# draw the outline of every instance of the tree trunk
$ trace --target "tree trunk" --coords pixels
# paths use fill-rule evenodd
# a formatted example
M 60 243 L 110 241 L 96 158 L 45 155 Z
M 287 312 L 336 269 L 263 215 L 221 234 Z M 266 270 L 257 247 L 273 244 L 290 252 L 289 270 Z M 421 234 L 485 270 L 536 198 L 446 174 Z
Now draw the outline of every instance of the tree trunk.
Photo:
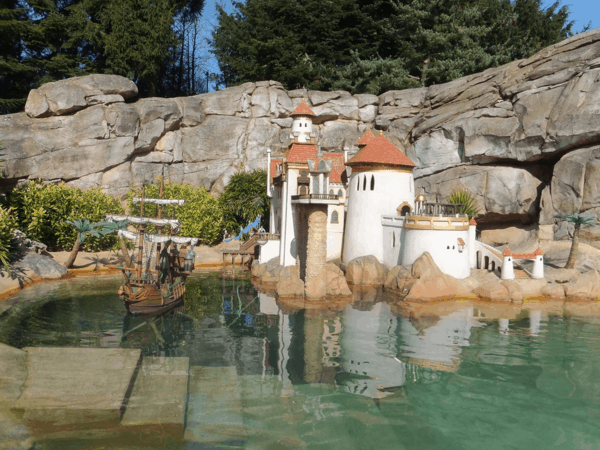
M 128 267 L 132 267 L 131 257 L 130 256 L 128 247 L 127 249 L 127 244 L 125 240 L 122 236 L 119 236 L 120 241 L 121 245 L 121 249 L 122 251 L 125 264 Z
M 572 244 L 567 262 L 565 266 L 566 269 L 573 269 L 578 255 L 579 236 L 579 232 L 581 225 L 579 224 L 575 224 L 574 234 L 573 235 Z
M 78 234 L 74 245 L 70 255 L 69 256 L 67 260 L 64 264 L 66 268 L 71 268 L 73 265 L 76 259 L 80 246 L 79 241 L 80 243 L 80 235 Z

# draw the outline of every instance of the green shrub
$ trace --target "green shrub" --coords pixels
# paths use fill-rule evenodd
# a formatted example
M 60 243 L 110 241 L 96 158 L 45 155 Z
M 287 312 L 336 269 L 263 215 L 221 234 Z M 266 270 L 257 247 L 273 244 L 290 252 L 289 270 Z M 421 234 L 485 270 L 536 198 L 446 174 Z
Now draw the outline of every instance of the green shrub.
M 17 225 L 16 218 L 12 209 L 6 209 L 0 206 L 0 262 L 8 272 L 9 268 L 9 257 L 11 249 L 12 231 Z
M 13 190 L 9 196 L 9 205 L 15 209 L 19 229 L 27 234 L 29 238 L 39 241 L 47 245 L 50 250 L 71 250 L 77 237 L 77 231 L 70 225 L 66 223 L 67 220 L 86 219 L 92 222 L 98 222 L 104 220 L 107 213 L 122 214 L 123 210 L 118 198 L 102 193 L 99 188 L 84 190 L 67 186 L 63 183 L 57 184 L 44 184 L 40 181 L 33 181 L 23 187 Z M 97 251 L 116 245 L 117 239 L 115 235 L 109 235 L 98 238 L 93 237 L 85 241 L 82 249 L 90 251 Z
M 269 223 L 270 203 L 270 199 L 267 195 L 266 191 L 267 175 L 266 171 L 259 169 L 249 173 L 241 172 L 234 174 L 219 199 L 223 212 L 224 226 L 231 235 L 237 235 L 239 231 L 255 220 L 260 214 L 262 227 Z
M 466 190 L 456 189 L 451 194 L 448 200 L 449 203 L 457 204 L 461 204 L 462 206 L 458 208 L 457 212 L 460 214 L 466 214 L 470 219 L 477 216 L 479 213 L 479 209 L 476 203 L 475 197 L 470 191 Z
M 185 200 L 184 206 L 172 205 L 162 206 L 162 218 L 177 218 L 181 223 L 180 235 L 200 238 L 203 244 L 213 244 L 221 240 L 224 228 L 221 209 L 218 200 L 210 195 L 205 188 L 166 182 L 164 186 L 163 199 L 181 199 Z M 140 215 L 140 203 L 133 204 L 133 198 L 141 197 L 142 189 L 133 188 L 128 194 L 130 215 Z M 159 198 L 159 183 L 145 186 L 145 198 Z M 158 205 L 144 203 L 144 217 L 157 217 Z

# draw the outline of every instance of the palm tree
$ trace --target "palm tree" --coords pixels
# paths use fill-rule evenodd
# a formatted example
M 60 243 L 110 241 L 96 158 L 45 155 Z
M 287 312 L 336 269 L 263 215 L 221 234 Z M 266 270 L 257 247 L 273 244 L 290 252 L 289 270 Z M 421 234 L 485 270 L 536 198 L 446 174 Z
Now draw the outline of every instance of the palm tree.
M 121 249 L 123 256 L 126 267 L 132 267 L 132 263 L 131 258 L 127 244 L 123 236 L 119 235 L 120 245 L 121 243 Z M 126 231 L 129 222 L 126 218 L 125 220 L 119 221 L 109 222 L 104 225 L 104 229 L 109 229 L 116 232 L 116 231 L 121 230 Z
M 90 221 L 86 219 L 78 219 L 71 221 L 67 221 L 65 222 L 75 227 L 78 233 L 78 237 L 74 244 L 72 251 L 67 260 L 64 264 L 66 268 L 71 268 L 74 263 L 81 245 L 84 241 L 87 234 L 91 235 L 95 237 L 100 237 L 110 233 L 114 230 L 108 227 L 106 222 L 90 223 Z
M 565 268 L 568 269 L 573 269 L 578 255 L 579 237 L 579 232 L 582 226 L 592 226 L 596 224 L 596 220 L 592 216 L 580 215 L 579 213 L 567 214 L 569 215 L 562 214 L 558 214 L 554 217 L 574 224 L 575 226 L 572 238 L 572 243 L 569 256 Z

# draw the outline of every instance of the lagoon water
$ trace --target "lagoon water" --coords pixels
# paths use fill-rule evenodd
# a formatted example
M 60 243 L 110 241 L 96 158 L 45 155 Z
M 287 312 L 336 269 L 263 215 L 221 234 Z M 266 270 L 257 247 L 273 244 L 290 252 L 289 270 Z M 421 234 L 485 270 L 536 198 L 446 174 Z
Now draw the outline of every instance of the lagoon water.
M 225 280 L 209 273 L 195 275 L 188 280 L 185 305 L 148 323 L 141 318 L 128 315 L 117 293 L 121 277 L 80 278 L 33 286 L 3 303 L 4 312 L 0 316 L 0 342 L 19 348 L 37 346 L 70 347 L 139 348 L 144 356 L 189 357 L 191 371 L 201 367 L 216 374 L 209 386 L 215 404 L 205 405 L 189 390 L 186 428 L 183 440 L 165 435 L 161 426 L 134 433 L 123 430 L 77 434 L 76 425 L 65 437 L 37 437 L 36 448 L 179 448 L 442 449 L 600 449 L 600 316 L 584 308 L 566 311 L 560 306 L 527 304 L 518 309 L 463 303 L 411 308 L 392 307 L 382 294 L 361 294 L 354 302 L 331 309 L 296 310 L 255 289 L 247 279 Z

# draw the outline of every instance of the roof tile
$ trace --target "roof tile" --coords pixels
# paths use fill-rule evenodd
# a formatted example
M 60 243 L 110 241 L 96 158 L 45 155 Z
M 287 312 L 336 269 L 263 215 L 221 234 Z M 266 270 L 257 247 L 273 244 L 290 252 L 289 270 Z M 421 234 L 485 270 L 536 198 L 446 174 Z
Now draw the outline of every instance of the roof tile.
M 286 153 L 285 158 L 286 162 L 301 163 L 306 163 L 308 159 L 317 159 L 317 155 L 318 151 L 316 144 L 305 144 L 293 143 Z
M 416 166 L 404 153 L 393 144 L 382 134 L 369 140 L 367 145 L 358 152 L 345 164 L 349 166 L 365 163 L 368 164 L 378 164 L 398 166 L 412 167 Z
M 291 117 L 296 116 L 315 116 L 315 114 L 306 104 L 304 100 L 302 100 L 302 101 L 290 115 Z
M 360 147 L 361 146 L 367 145 L 375 136 L 370 129 L 367 129 L 367 130 L 361 137 L 357 142 L 356 145 Z

